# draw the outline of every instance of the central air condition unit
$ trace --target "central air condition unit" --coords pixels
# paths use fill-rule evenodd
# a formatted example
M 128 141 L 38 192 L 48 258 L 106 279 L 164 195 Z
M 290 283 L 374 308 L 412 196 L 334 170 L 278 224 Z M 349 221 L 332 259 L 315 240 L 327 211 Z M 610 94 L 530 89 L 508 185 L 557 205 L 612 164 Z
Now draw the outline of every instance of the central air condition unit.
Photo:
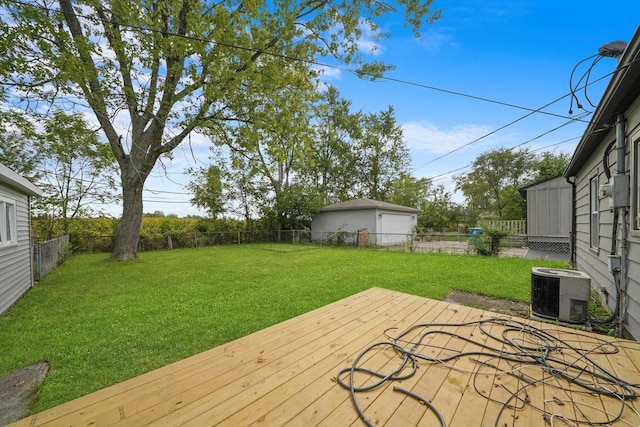
M 560 321 L 574 323 L 584 322 L 587 318 L 587 307 L 590 296 L 591 279 L 587 274 L 578 271 L 559 269 L 533 267 L 531 275 L 531 310 L 533 315 Z

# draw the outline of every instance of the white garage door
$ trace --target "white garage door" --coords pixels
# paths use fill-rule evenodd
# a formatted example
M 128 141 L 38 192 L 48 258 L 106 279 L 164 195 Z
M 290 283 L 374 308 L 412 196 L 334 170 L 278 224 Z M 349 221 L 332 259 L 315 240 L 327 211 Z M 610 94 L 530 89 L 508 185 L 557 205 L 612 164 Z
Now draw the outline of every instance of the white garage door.
M 380 230 L 381 235 L 379 236 L 378 243 L 384 244 L 387 243 L 397 243 L 406 241 L 407 235 L 412 233 L 412 224 L 411 215 L 403 214 L 397 214 L 383 213 L 381 217 Z

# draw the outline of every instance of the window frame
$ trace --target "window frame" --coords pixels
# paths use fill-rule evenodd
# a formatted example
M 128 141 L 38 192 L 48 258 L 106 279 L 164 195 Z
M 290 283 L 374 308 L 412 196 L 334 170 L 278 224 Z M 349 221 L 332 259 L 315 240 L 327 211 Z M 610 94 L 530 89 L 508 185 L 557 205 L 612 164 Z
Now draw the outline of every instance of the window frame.
M 600 216 L 599 211 L 600 207 L 598 178 L 598 174 L 595 174 L 589 177 L 589 238 L 590 248 L 594 250 L 598 250 L 600 241 L 599 234 L 600 227 L 599 226 Z
M 16 201 L 5 197 L 0 197 L 0 248 L 15 245 L 18 243 L 17 232 L 17 205 Z
M 640 236 L 640 130 L 632 134 L 630 140 L 631 146 L 630 153 L 631 159 L 630 163 L 631 175 L 631 217 L 630 219 L 632 235 Z

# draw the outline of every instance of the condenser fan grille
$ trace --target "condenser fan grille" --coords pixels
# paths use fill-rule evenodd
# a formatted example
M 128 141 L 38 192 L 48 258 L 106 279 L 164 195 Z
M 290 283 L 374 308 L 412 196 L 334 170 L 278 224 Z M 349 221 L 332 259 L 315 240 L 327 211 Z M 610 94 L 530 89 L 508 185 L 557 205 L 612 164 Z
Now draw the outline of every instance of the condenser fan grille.
M 559 315 L 560 289 L 560 282 L 559 278 L 553 277 L 543 277 L 532 275 L 531 292 L 532 312 L 542 316 L 557 318 Z

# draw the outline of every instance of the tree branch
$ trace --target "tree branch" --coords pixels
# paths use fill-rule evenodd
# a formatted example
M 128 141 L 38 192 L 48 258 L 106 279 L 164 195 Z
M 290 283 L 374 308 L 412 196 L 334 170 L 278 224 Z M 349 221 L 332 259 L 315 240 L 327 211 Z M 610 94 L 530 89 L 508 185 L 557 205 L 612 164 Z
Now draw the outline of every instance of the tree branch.
M 98 79 L 98 73 L 97 68 L 91 57 L 87 47 L 88 41 L 82 31 L 81 25 L 74 10 L 70 0 L 59 0 L 60 8 L 73 38 L 73 42 L 82 62 L 89 72 L 79 78 L 83 80 L 88 84 L 89 93 L 87 99 L 107 137 L 117 161 L 121 166 L 125 161 L 127 156 L 119 142 L 119 137 L 108 116 L 104 95 Z

